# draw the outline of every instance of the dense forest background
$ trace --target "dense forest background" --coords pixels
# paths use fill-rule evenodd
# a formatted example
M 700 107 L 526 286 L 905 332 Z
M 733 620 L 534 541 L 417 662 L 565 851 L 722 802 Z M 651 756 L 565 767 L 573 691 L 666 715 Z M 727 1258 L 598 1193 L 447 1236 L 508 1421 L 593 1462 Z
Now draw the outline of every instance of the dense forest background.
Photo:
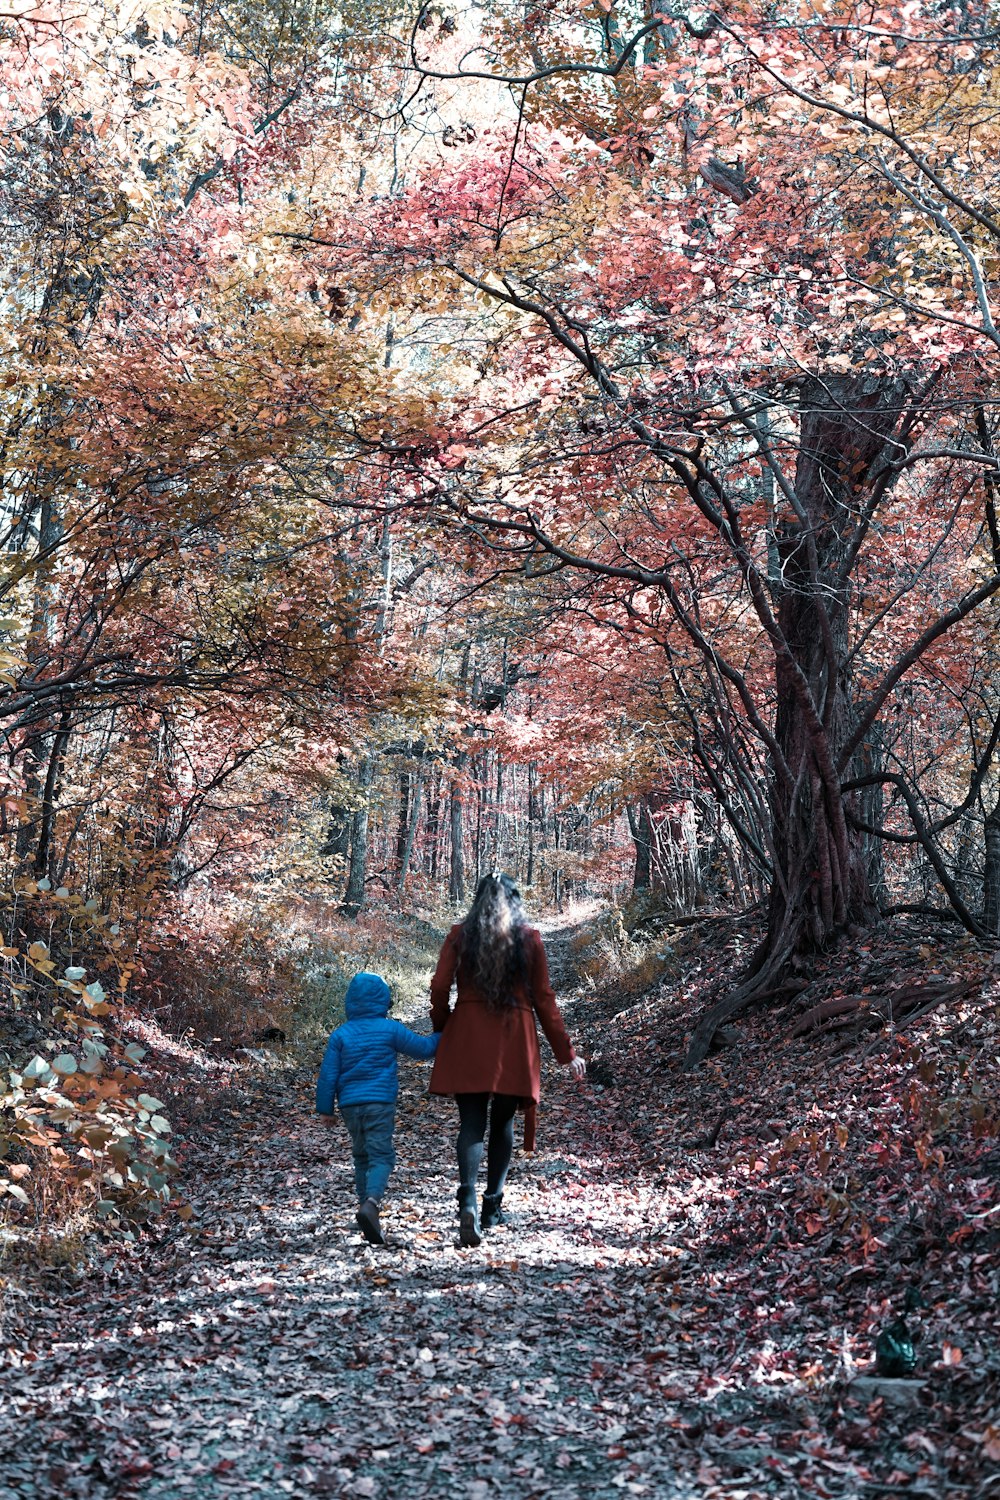
M 670 4 L 332 6 L 321 0 L 158 4 L 15 0 L 0 17 L 2 458 L 2 840 L 6 1198 L 27 1223 L 67 1181 L 113 1218 L 170 1200 L 165 1116 L 143 1103 L 140 1023 L 233 1043 L 278 1026 L 355 918 L 390 945 L 395 915 L 461 909 L 483 871 L 511 869 L 537 911 L 585 902 L 685 920 L 701 912 L 747 915 L 753 938 L 689 1038 L 688 1065 L 704 1058 L 719 1023 L 750 1005 L 804 992 L 814 965 L 895 913 L 936 914 L 981 946 L 1000 937 L 998 606 L 996 35 L 989 5 L 814 3 L 692 11 Z M 310 943 L 324 923 L 339 934 L 309 970 Z

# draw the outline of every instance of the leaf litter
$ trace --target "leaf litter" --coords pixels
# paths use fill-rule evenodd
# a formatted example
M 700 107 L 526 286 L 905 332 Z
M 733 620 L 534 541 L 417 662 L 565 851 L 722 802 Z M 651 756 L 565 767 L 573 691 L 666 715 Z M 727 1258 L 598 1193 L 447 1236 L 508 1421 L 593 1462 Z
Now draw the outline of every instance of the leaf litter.
M 996 969 L 906 1035 L 881 1033 L 845 1054 L 840 1033 L 776 1043 L 773 1011 L 743 1025 L 738 1042 L 691 1076 L 679 1070 L 690 1023 L 732 954 L 689 935 L 684 981 L 635 1003 L 606 990 L 566 1008 L 601 1081 L 575 1086 L 554 1069 L 545 1080 L 537 1155 L 515 1159 L 502 1224 L 474 1251 L 456 1243 L 452 1102 L 427 1095 L 425 1071 L 405 1069 L 397 1129 L 398 1161 L 384 1215 L 389 1245 L 368 1248 L 356 1230 L 347 1135 L 314 1119 L 311 1071 L 260 1068 L 158 1083 L 171 1090 L 192 1217 L 173 1216 L 133 1245 L 110 1242 L 84 1267 L 43 1270 L 6 1297 L 0 1426 L 0 1500 L 265 1495 L 602 1500 L 618 1496 L 744 1500 L 774 1496 L 856 1497 L 899 1492 L 956 1499 L 1000 1494 L 1000 1362 L 994 1333 L 998 1286 L 997 1137 L 976 1069 L 996 1044 Z M 874 1336 L 914 1283 L 930 1305 L 919 1317 L 917 1369 L 913 1381 L 879 1381 L 871 1365 Z M 822 985 L 794 999 L 800 1014 L 823 1000 Z M 553 969 L 569 962 L 556 932 Z

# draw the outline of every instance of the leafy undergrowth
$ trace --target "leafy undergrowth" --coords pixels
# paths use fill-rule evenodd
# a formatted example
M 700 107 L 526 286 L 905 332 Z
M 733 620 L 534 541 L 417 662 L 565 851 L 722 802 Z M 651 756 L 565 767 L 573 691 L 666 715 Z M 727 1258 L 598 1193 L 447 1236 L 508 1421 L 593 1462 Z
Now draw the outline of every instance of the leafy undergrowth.
M 98 1255 L 40 1270 L 7 1299 L 0 1500 L 258 1495 L 580 1499 L 626 1495 L 713 1500 L 770 1496 L 988 1496 L 1000 1446 L 995 1420 L 1000 1364 L 992 1339 L 997 1290 L 996 1135 L 974 1089 L 995 1046 L 996 988 L 984 966 L 979 988 L 916 1022 L 904 1045 L 877 1032 L 839 1054 L 840 1034 L 774 1046 L 775 1012 L 743 1023 L 739 1043 L 692 1076 L 678 1066 L 693 1015 L 733 951 L 700 946 L 697 928 L 676 943 L 676 985 L 639 999 L 599 993 L 568 1007 L 573 1031 L 598 1058 L 595 1082 L 576 1087 L 557 1071 L 547 1076 L 535 1157 L 516 1160 L 507 1199 L 510 1220 L 471 1252 L 455 1243 L 452 1103 L 425 1094 L 426 1070 L 406 1066 L 385 1249 L 369 1249 L 355 1230 L 347 1138 L 313 1117 L 311 1068 L 211 1069 L 161 1053 L 157 1093 L 170 1096 L 192 1216 L 186 1223 L 170 1211 L 134 1245 L 108 1240 Z M 916 1386 L 865 1385 L 874 1331 L 913 1280 L 925 1293 Z M 968 971 L 984 961 L 964 953 L 934 956 L 937 969 Z M 552 932 L 553 966 L 567 991 L 569 945 Z
M 49 1252 L 55 1228 L 64 1240 L 93 1226 L 95 1219 L 121 1226 L 156 1215 L 170 1199 L 174 1166 L 170 1153 L 170 1124 L 161 1101 L 150 1092 L 144 1070 L 145 1047 L 129 1031 L 128 986 L 136 967 L 117 921 L 96 900 L 60 887 L 53 892 L 49 880 L 24 882 L 0 909 L 2 935 L 0 974 L 0 1254 L 5 1260 Z

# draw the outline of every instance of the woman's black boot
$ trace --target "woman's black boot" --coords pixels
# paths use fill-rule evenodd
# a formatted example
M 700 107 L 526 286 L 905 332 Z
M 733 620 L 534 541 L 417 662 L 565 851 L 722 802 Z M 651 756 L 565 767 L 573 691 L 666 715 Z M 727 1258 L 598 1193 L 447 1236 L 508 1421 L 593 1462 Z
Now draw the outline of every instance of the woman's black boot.
M 459 1234 L 461 1244 L 466 1247 L 478 1247 L 481 1242 L 481 1234 L 479 1218 L 477 1211 L 476 1192 L 474 1187 L 459 1187 L 457 1194 L 459 1209 Z
M 503 1194 L 501 1193 L 483 1195 L 480 1224 L 483 1230 L 490 1229 L 503 1222 L 503 1214 L 501 1209 Z

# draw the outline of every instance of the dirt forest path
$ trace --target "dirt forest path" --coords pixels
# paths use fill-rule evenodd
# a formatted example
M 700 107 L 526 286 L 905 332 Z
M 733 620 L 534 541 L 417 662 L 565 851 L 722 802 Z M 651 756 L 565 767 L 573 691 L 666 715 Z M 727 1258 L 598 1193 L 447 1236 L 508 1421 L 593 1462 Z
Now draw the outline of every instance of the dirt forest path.
M 508 1220 L 473 1251 L 457 1245 L 453 1159 L 453 1104 L 426 1094 L 427 1068 L 404 1065 L 397 1134 L 398 1163 L 384 1214 L 389 1246 L 367 1248 L 353 1223 L 352 1181 L 346 1136 L 313 1118 L 313 1077 L 267 1074 L 237 1082 L 187 1135 L 182 1154 L 195 1217 L 147 1258 L 115 1263 L 77 1287 L 54 1281 L 24 1362 L 4 1373 L 2 1500 L 52 1496 L 162 1500 L 249 1495 L 559 1497 L 702 1494 L 691 1444 L 664 1442 L 663 1357 L 676 1336 L 658 1279 L 675 1226 L 652 1184 L 632 1177 L 586 1091 L 549 1066 L 536 1156 L 516 1160 L 507 1197 Z M 553 969 L 561 972 L 559 937 L 554 935 Z
M 865 1468 L 865 1404 L 855 1408 L 854 1437 L 846 1440 L 833 1404 L 802 1379 L 761 1378 L 785 1349 L 812 1342 L 827 1375 L 837 1359 L 836 1287 L 819 1307 L 803 1310 L 774 1290 L 786 1273 L 760 1235 L 744 1249 L 733 1231 L 733 1263 L 720 1278 L 699 1235 L 699 1166 L 653 1163 L 641 1146 L 642 1126 L 596 1085 L 577 1086 L 548 1060 L 535 1157 L 516 1156 L 507 1198 L 508 1220 L 473 1251 L 456 1243 L 453 1104 L 426 1094 L 427 1068 L 404 1064 L 397 1134 L 398 1162 L 384 1216 L 389 1245 L 369 1248 L 356 1230 L 347 1135 L 314 1119 L 312 1072 L 245 1072 L 193 1090 L 181 1151 L 193 1218 L 82 1273 L 51 1270 L 41 1305 L 14 1307 L 0 1382 L 0 1500 L 220 1500 L 234 1496 L 460 1497 L 464 1500 L 608 1500 L 624 1495 L 715 1500 L 894 1493 L 885 1480 L 899 1458 Z M 545 934 L 566 994 L 565 933 Z M 905 1463 L 906 1413 L 883 1435 Z M 580 1034 L 587 1006 L 566 1005 L 571 1031 Z M 970 1496 L 932 1482 L 915 1494 Z

